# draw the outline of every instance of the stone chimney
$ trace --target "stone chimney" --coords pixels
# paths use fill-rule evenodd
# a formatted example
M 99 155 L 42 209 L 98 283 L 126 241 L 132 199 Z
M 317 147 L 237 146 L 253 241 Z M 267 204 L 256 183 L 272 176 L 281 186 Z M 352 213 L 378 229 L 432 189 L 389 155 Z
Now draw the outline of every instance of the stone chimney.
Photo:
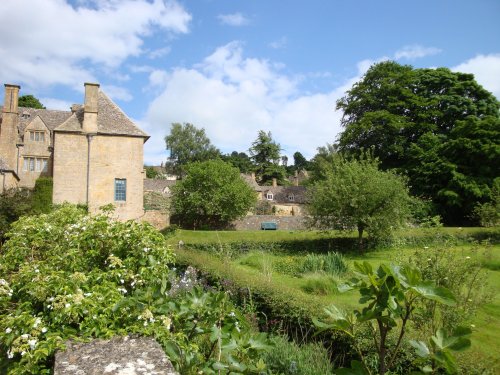
M 277 187 L 277 180 L 278 179 L 274 178 L 272 180 L 272 187 Z
M 251 175 L 252 180 L 255 181 L 256 181 L 255 172 L 252 172 Z
M 86 133 L 97 133 L 98 100 L 99 88 L 99 84 L 93 83 L 85 83 L 85 93 L 84 112 L 84 116 L 82 130 Z
M 295 186 L 299 186 L 299 181 L 298 172 L 296 169 L 294 175 L 294 181 L 293 179 L 294 185 Z
M 18 109 L 18 101 L 20 86 L 9 84 L 5 84 L 5 92 L 4 103 L 2 111 L 2 120 L 0 130 L 0 156 L 5 160 L 8 168 L 17 172 L 17 151 L 16 144 L 18 140 L 18 124 L 19 120 Z

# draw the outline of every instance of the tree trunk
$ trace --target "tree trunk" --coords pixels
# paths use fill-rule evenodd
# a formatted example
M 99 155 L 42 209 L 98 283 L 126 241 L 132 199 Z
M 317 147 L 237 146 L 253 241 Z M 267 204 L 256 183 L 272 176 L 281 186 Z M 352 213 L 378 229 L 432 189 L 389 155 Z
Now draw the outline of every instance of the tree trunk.
M 358 247 L 361 253 L 363 252 L 363 235 L 364 227 L 362 225 L 358 225 Z
M 386 353 L 386 341 L 388 330 L 380 320 L 377 320 L 379 328 L 380 334 L 379 355 L 379 373 L 380 375 L 384 375 L 386 372 L 386 365 L 385 361 Z

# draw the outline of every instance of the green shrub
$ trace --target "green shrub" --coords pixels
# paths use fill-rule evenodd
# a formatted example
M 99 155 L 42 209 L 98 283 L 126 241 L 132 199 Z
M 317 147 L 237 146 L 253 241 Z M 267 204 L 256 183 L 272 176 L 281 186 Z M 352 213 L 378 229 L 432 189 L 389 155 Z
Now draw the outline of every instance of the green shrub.
M 303 263 L 303 257 L 297 256 L 282 255 L 278 257 L 274 260 L 273 267 L 274 270 L 279 273 L 292 276 L 298 276 L 301 274 Z
M 325 273 L 333 275 L 341 275 L 345 273 L 348 269 L 347 263 L 345 262 L 344 257 L 340 254 L 336 252 L 329 252 L 325 255 L 319 254 L 308 254 L 305 259 L 302 266 L 302 272 L 305 273 L 325 272 Z
M 31 204 L 32 198 L 29 190 L 25 189 L 12 189 L 0 194 L 0 244 L 4 241 L 5 235 L 8 231 L 12 223 L 19 219 L 19 217 L 28 213 L 31 211 Z
M 33 213 L 37 214 L 44 213 L 48 213 L 52 208 L 53 181 L 51 177 L 49 177 L 40 177 L 35 181 L 35 186 L 33 191 L 32 202 L 32 209 Z
M 0 373 L 17 374 L 49 374 L 54 351 L 64 348 L 64 343 L 70 339 L 85 340 L 93 338 L 108 338 L 115 335 L 137 334 L 154 337 L 163 347 L 178 370 L 183 374 L 212 373 L 219 368 L 223 374 L 234 370 L 246 374 L 258 373 L 265 365 L 259 361 L 260 352 L 268 348 L 266 335 L 252 333 L 247 322 L 230 301 L 225 292 L 206 292 L 193 286 L 186 271 L 181 278 L 173 277 L 169 265 L 175 260 L 172 250 L 166 246 L 164 237 L 150 225 L 133 221 L 117 222 L 104 215 L 89 216 L 85 211 L 70 205 L 63 205 L 52 212 L 36 216 L 25 216 L 13 224 L 0 254 Z M 171 283 L 180 285 L 171 289 Z
M 452 248 L 442 247 L 430 248 L 426 247 L 415 252 L 408 262 L 412 266 L 417 267 L 426 279 L 433 280 L 436 285 L 448 288 L 455 296 L 457 300 L 457 305 L 453 307 L 438 304 L 434 301 L 424 301 L 415 315 L 415 323 L 417 328 L 427 335 L 431 334 L 439 328 L 443 327 L 450 331 L 465 323 L 475 315 L 481 306 L 491 301 L 493 294 L 493 290 L 488 284 L 488 276 L 481 263 L 478 249 L 474 248 L 466 254 L 459 252 Z
M 318 274 L 314 273 L 304 275 L 305 283 L 302 287 L 304 291 L 310 294 L 323 295 L 330 295 L 338 293 L 337 280 L 330 276 L 326 276 L 323 274 Z
M 327 350 L 318 343 L 312 343 L 299 346 L 293 342 L 288 341 L 286 337 L 280 336 L 273 336 L 271 340 L 274 345 L 273 348 L 266 353 L 263 358 L 272 374 L 281 375 L 325 375 L 332 374 L 332 366 L 330 362 Z

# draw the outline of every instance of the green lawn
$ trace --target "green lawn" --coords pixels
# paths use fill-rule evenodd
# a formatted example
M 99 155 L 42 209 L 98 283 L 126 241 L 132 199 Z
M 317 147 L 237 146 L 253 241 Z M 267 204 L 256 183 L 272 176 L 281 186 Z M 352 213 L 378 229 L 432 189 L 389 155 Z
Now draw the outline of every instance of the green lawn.
M 319 313 L 324 306 L 334 303 L 338 306 L 349 309 L 357 305 L 358 296 L 354 293 L 339 294 L 335 293 L 317 294 L 305 291 L 307 285 L 316 282 L 307 277 L 296 277 L 276 272 L 272 265 L 283 261 L 288 257 L 288 262 L 294 262 L 294 253 L 269 253 L 259 250 L 240 255 L 230 260 L 199 250 L 190 249 L 190 245 L 196 248 L 196 245 L 210 243 L 217 247 L 233 242 L 259 242 L 313 244 L 322 241 L 338 238 L 339 232 L 293 231 L 188 231 L 181 230 L 167 240 L 176 249 L 180 240 L 184 242 L 184 248 L 175 250 L 182 262 L 192 264 L 196 267 L 221 274 L 225 277 L 238 280 L 241 285 L 258 285 L 275 289 L 276 293 L 284 296 L 292 305 L 305 306 Z M 485 230 L 481 228 L 441 228 L 437 229 L 412 229 L 398 234 L 407 240 L 398 246 L 369 251 L 362 254 L 351 248 L 344 255 L 350 266 L 355 261 L 367 261 L 375 267 L 382 263 L 396 262 L 407 259 L 418 249 L 424 249 L 422 243 L 437 247 L 452 239 L 452 249 L 464 257 L 478 257 L 488 278 L 489 283 L 494 289 L 495 295 L 492 301 L 481 308 L 473 322 L 473 346 L 469 353 L 474 357 L 495 359 L 500 351 L 500 294 L 497 289 L 500 284 L 500 245 L 496 243 L 490 244 L 488 255 L 476 254 L 472 248 L 484 248 L 484 245 L 472 244 L 470 238 L 481 240 L 490 236 L 498 241 L 498 230 Z M 433 243 L 433 238 L 442 238 Z M 319 292 L 326 293 L 320 287 Z M 353 241 L 355 236 L 351 234 Z

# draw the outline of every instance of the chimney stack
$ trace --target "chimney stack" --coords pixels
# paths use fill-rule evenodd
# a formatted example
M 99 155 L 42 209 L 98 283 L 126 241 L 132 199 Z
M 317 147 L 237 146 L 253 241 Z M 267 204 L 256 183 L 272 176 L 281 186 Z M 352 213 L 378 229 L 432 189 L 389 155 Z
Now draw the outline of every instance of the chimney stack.
M 88 133 L 97 133 L 98 98 L 99 88 L 100 85 L 95 83 L 84 83 L 85 91 L 84 112 L 84 116 L 82 128 L 83 132 Z
M 255 181 L 256 181 L 255 172 L 252 172 L 251 175 L 252 180 Z
M 17 150 L 16 145 L 18 141 L 18 125 L 19 121 L 18 108 L 18 99 L 20 87 L 19 85 L 5 84 L 5 91 L 4 104 L 2 110 L 2 120 L 0 130 L 0 144 L 1 156 L 7 164 L 7 169 L 13 170 L 17 172 Z
M 277 180 L 278 179 L 274 178 L 272 180 L 272 185 L 273 187 L 277 187 Z
M 12 113 L 17 115 L 18 113 L 18 101 L 20 86 L 16 85 L 9 84 L 5 84 L 5 93 L 3 111 L 5 113 Z

